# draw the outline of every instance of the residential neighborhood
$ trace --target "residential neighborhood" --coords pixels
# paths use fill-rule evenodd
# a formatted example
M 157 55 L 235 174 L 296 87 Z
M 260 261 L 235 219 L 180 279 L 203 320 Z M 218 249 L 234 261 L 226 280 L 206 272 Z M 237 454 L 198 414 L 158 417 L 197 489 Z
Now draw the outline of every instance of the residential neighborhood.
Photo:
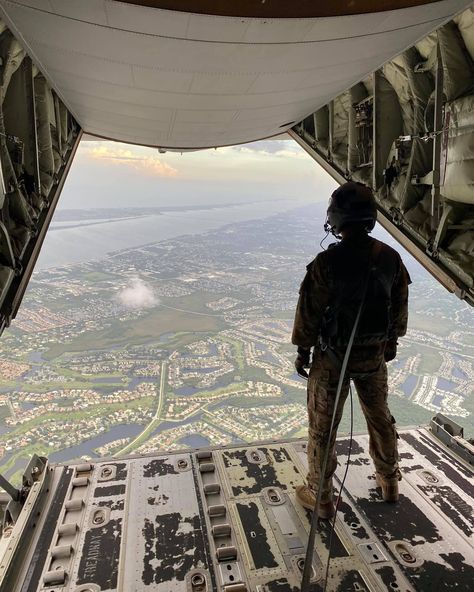
M 298 247 L 312 236 L 309 222 L 291 236 L 284 232 L 282 213 L 264 220 L 239 223 L 197 236 L 182 237 L 115 252 L 100 260 L 41 270 L 33 275 L 28 295 L 11 329 L 5 332 L 0 347 L 0 466 L 6 475 L 17 478 L 33 452 L 57 460 L 151 452 L 160 448 L 173 449 L 306 436 L 306 382 L 295 373 L 291 331 L 299 284 L 309 258 Z M 409 331 L 400 341 L 398 358 L 389 365 L 390 407 L 400 426 L 425 423 L 439 410 L 460 422 L 470 417 L 474 409 L 469 397 L 474 389 L 474 342 L 466 321 L 466 305 L 440 293 L 426 301 L 427 280 L 421 277 L 412 286 Z M 355 427 L 366 431 L 362 416 L 356 406 Z M 343 418 L 340 430 L 349 429 L 348 418 Z

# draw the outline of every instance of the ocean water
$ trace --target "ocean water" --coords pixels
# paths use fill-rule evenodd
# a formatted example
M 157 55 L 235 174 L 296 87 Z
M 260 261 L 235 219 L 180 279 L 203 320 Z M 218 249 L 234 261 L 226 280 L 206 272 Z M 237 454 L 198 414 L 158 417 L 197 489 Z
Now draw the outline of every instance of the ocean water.
M 80 224 L 74 225 L 67 223 L 53 221 L 44 243 L 35 269 L 43 269 L 83 262 L 103 258 L 113 251 L 136 247 L 149 243 L 167 240 L 183 235 L 200 234 L 232 223 L 268 217 L 278 213 L 294 209 L 309 202 L 296 198 L 289 199 L 263 202 L 246 203 L 241 205 L 225 205 L 202 210 L 185 209 L 177 211 L 159 213 L 136 218 L 102 220 L 89 224 L 83 219 Z

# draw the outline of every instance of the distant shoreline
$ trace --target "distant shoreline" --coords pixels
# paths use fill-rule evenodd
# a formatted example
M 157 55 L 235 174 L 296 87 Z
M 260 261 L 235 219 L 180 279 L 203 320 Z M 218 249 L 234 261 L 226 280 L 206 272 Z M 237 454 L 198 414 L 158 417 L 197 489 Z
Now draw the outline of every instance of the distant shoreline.
M 147 215 L 158 215 L 164 212 L 181 211 L 194 211 L 218 209 L 225 207 L 243 206 L 256 203 L 261 204 L 267 202 L 274 203 L 275 200 L 252 200 L 240 202 L 232 202 L 220 204 L 187 205 L 177 206 L 136 207 L 105 208 L 65 209 L 59 210 L 55 213 L 53 222 L 70 221 L 74 221 L 84 219 L 95 219 L 130 218 L 139 217 Z M 281 199 L 276 201 L 287 201 Z
M 283 200 L 267 201 L 255 201 L 227 204 L 211 204 L 191 206 L 168 206 L 152 208 L 103 208 L 79 210 L 63 210 L 57 212 L 48 233 L 36 266 L 36 271 L 78 264 L 101 259 L 114 253 L 183 236 L 204 233 L 238 222 L 266 218 L 303 207 L 314 208 L 317 203 L 310 203 L 300 198 Z M 60 225 L 70 220 L 71 225 Z

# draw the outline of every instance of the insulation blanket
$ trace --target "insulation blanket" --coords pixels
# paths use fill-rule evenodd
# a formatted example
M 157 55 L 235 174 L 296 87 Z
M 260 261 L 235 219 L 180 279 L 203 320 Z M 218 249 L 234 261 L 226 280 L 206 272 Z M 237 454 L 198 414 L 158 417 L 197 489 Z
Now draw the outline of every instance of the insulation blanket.
M 441 191 L 443 196 L 453 201 L 470 204 L 474 204 L 474 95 L 470 95 L 448 103 L 446 107 L 447 143 L 445 150 L 445 171 L 441 170 L 442 177 L 444 172 L 444 183 Z

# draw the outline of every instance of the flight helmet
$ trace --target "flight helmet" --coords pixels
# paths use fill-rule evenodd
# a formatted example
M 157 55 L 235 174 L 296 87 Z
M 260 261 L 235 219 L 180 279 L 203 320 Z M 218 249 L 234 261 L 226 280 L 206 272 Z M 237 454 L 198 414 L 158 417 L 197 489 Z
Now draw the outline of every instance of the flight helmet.
M 377 212 L 375 199 L 372 191 L 369 187 L 357 182 L 347 182 L 334 191 L 331 196 L 327 212 L 327 220 L 325 228 L 337 237 L 343 228 L 347 226 L 354 225 L 363 226 L 368 233 L 374 228 L 376 220 Z

